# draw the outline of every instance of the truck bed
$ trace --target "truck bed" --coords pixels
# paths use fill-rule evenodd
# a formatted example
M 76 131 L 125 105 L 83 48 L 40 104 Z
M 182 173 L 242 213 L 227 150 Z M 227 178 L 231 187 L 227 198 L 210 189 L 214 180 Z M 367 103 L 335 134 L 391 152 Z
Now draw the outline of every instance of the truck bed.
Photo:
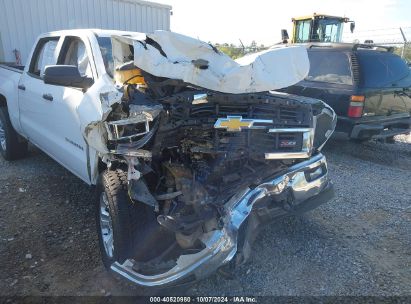
M 11 64 L 3 63 L 4 64 L 0 64 L 0 68 L 3 68 L 7 69 L 20 73 L 22 73 L 25 67 L 25 66 Z
M 18 97 L 18 85 L 23 73 L 24 66 L 18 66 L 10 64 L 0 64 L 0 101 L 3 105 L 7 100 L 7 106 L 11 121 L 14 128 L 19 132 L 21 129 L 19 124 L 19 120 Z

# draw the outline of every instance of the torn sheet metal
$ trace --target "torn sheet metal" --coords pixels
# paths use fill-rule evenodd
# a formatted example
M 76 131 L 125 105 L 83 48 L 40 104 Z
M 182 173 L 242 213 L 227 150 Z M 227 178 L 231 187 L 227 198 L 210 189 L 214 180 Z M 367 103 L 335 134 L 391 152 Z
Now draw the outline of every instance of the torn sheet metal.
M 105 74 L 97 80 L 97 81 L 84 95 L 84 97 L 76 109 L 80 122 L 80 128 L 89 146 L 90 146 L 100 153 L 105 154 L 109 152 L 107 148 L 107 138 L 104 121 L 112 110 L 111 106 L 116 103 L 120 103 L 122 94 L 114 85 L 112 79 Z M 95 98 L 95 96 L 99 96 L 100 98 Z
M 306 50 L 303 46 L 281 46 L 233 60 L 228 56 L 218 51 L 208 43 L 176 33 L 165 31 L 156 31 L 152 34 L 147 34 L 146 39 L 142 40 L 143 36 L 127 37 L 113 36 L 113 55 L 116 66 L 129 60 L 131 55 L 130 44 L 134 48 L 134 64 L 141 69 L 156 76 L 182 80 L 187 83 L 215 91 L 238 94 L 243 93 L 261 92 L 278 89 L 292 85 L 302 80 L 307 76 L 309 69 L 309 62 Z
M 130 110 L 129 119 L 135 119 L 142 122 L 145 121 L 153 121 L 160 113 L 163 109 L 162 105 L 158 104 L 149 106 L 150 105 L 138 104 L 140 105 L 130 104 L 129 108 Z

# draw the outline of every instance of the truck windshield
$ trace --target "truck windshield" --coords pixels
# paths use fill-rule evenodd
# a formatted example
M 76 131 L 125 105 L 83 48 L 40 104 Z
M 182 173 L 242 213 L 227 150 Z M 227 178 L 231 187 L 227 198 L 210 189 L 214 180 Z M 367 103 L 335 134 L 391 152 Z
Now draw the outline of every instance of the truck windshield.
M 326 18 L 324 19 L 318 20 L 318 27 L 314 29 L 314 36 L 316 33 L 318 41 L 325 42 L 337 42 L 341 41 L 342 31 L 343 25 L 340 20 L 330 19 Z M 317 41 L 314 38 L 313 36 L 313 41 Z
M 351 70 L 350 63 L 348 57 L 345 53 L 337 52 L 328 52 L 326 53 L 322 51 L 308 51 L 308 55 L 310 63 L 310 70 L 306 80 L 341 84 L 352 85 L 353 83 Z
M 406 62 L 398 56 L 388 52 L 366 51 L 358 51 L 358 59 L 360 66 L 360 82 L 366 87 L 382 87 L 393 86 L 400 80 L 408 76 L 411 70 L 407 66 Z
M 300 20 L 302 21 L 297 21 L 296 30 L 296 42 L 298 43 L 302 43 L 310 41 L 310 32 L 311 20 Z
M 97 37 L 97 39 L 99 46 L 103 59 L 105 67 L 105 69 L 107 73 L 110 77 L 113 77 L 114 71 L 114 63 L 112 53 L 112 47 L 111 38 L 109 37 Z

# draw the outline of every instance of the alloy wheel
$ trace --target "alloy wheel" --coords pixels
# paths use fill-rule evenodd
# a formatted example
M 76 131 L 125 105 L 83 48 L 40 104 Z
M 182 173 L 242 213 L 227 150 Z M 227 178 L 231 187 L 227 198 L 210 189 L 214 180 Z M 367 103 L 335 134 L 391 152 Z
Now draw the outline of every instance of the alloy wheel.
M 100 222 L 100 231 L 102 238 L 106 254 L 109 258 L 113 258 L 114 244 L 114 236 L 112 226 L 112 220 L 109 211 L 108 200 L 106 192 L 102 192 L 100 196 L 100 208 L 99 212 Z
M 1 148 L 4 152 L 5 151 L 7 147 L 6 144 L 6 135 L 4 127 L 2 122 L 0 119 L 0 142 Z

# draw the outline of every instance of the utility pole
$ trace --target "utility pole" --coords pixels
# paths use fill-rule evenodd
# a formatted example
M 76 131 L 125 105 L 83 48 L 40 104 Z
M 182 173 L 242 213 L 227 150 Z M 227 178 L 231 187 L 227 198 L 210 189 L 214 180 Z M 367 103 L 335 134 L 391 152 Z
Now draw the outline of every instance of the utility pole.
M 243 55 L 247 54 L 246 53 L 245 47 L 243 43 L 239 37 L 239 40 L 243 50 Z
M 404 41 L 403 49 L 402 50 L 401 54 L 401 58 L 405 58 L 404 57 L 405 48 L 407 44 L 407 40 L 405 35 L 401 27 L 399 28 Z

